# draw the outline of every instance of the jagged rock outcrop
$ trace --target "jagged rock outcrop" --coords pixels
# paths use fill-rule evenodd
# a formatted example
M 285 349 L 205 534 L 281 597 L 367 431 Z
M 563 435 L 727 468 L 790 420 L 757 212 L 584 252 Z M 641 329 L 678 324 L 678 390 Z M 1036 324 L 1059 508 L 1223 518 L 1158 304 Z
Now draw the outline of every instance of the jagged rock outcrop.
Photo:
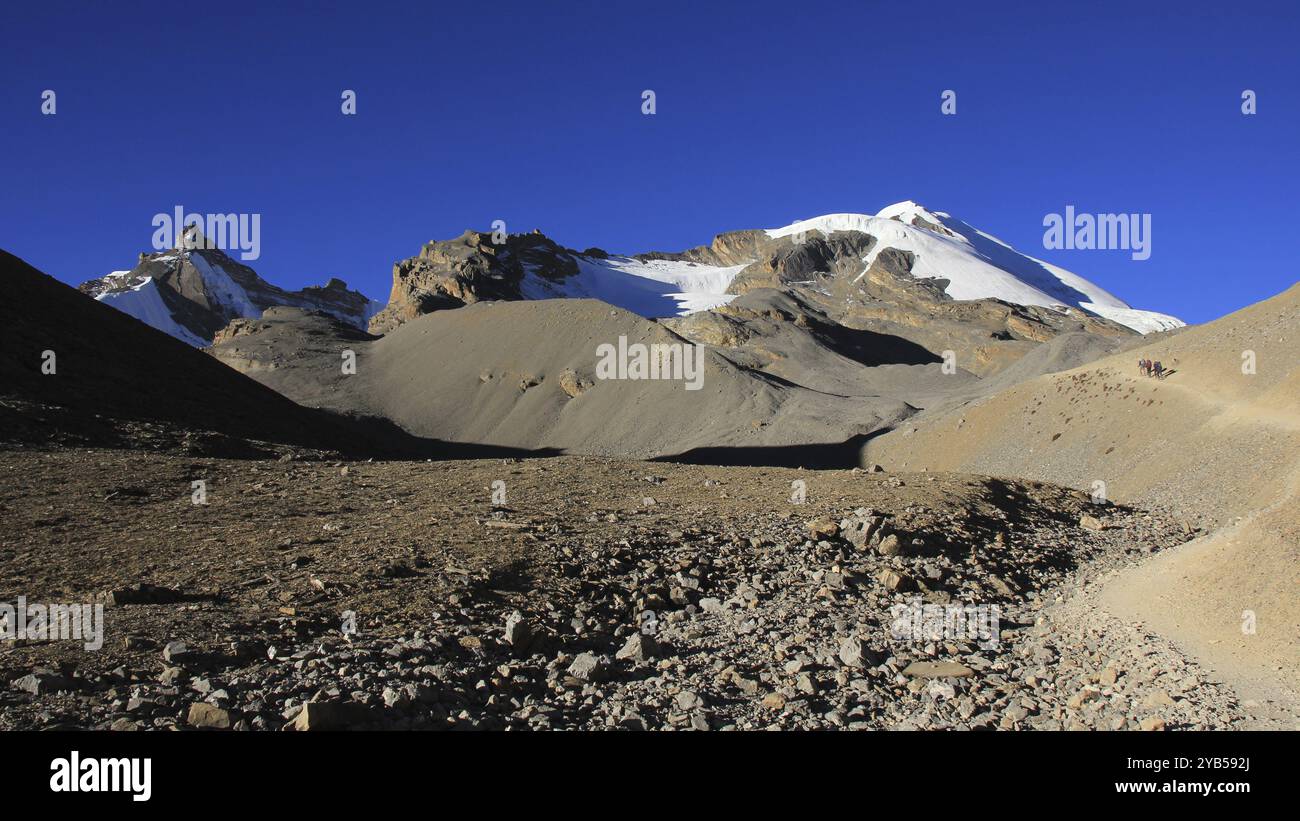
M 141 254 L 137 265 L 129 271 L 118 271 L 79 285 L 80 291 L 190 344 L 201 347 L 210 344 L 215 334 L 234 319 L 258 319 L 268 307 L 287 306 L 323 312 L 363 330 L 371 316 L 382 306 L 333 277 L 324 285 L 288 291 L 266 282 L 254 270 L 217 249 L 187 240 L 181 247 L 163 252 Z
M 387 307 L 369 322 L 371 333 L 386 333 L 414 317 L 440 309 L 458 307 L 483 300 L 515 300 L 525 298 L 521 289 L 527 277 L 535 276 L 549 282 L 558 282 L 577 273 L 576 252 L 559 246 L 540 232 L 502 236 L 487 232 L 468 230 L 453 240 L 427 242 L 416 256 L 397 262 L 393 269 L 393 286 Z M 603 259 L 604 251 L 591 248 L 587 255 Z
M 820 235 L 787 237 L 769 241 L 753 247 L 763 255 L 738 274 L 727 291 L 733 294 L 742 294 L 755 288 L 779 288 L 794 284 L 810 282 L 820 276 L 849 277 L 857 275 L 863 268 L 862 259 L 877 243 L 876 237 L 861 232 L 852 231 L 834 233 L 824 237 Z
M 710 246 L 698 246 L 682 252 L 665 252 L 655 251 L 634 255 L 634 259 L 683 261 L 722 267 L 747 264 L 762 256 L 765 250 L 774 244 L 772 240 L 763 230 L 742 230 L 722 233 L 716 236 Z

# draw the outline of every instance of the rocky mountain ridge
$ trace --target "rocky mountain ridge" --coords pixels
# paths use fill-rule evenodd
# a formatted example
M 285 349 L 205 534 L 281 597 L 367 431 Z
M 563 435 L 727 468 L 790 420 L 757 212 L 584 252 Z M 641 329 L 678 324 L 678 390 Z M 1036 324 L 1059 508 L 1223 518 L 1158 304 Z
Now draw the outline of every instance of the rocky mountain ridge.
M 808 291 L 837 313 L 858 299 L 865 314 L 880 314 L 879 305 L 901 304 L 926 316 L 944 312 L 935 306 L 978 304 L 992 300 L 1012 307 L 1018 315 L 1002 331 L 1041 341 L 1057 333 L 1032 326 L 1067 324 L 1107 335 L 1171 330 L 1184 324 L 1172 316 L 1136 309 L 1078 275 L 1029 256 L 943 212 L 932 212 L 911 201 L 888 206 L 877 215 L 835 214 L 799 221 L 780 229 L 730 231 L 716 235 L 711 244 L 676 252 L 655 251 L 621 257 L 596 248 L 579 251 L 561 246 L 538 231 L 516 235 L 469 231 L 452 240 L 428 242 L 417 256 L 396 263 L 388 309 L 369 328 L 381 334 L 418 315 L 488 299 L 597 298 L 647 317 L 681 316 L 717 308 L 754 289 L 767 288 Z
M 219 249 L 188 242 L 179 248 L 153 253 L 142 253 L 136 266 L 128 271 L 117 271 L 79 285 L 80 291 L 198 348 L 210 344 L 215 334 L 233 320 L 260 317 L 263 311 L 274 306 L 288 306 L 324 312 L 363 329 L 371 316 L 382 307 L 334 277 L 323 286 L 311 286 L 292 292 L 269 283 L 248 266 L 238 262 Z

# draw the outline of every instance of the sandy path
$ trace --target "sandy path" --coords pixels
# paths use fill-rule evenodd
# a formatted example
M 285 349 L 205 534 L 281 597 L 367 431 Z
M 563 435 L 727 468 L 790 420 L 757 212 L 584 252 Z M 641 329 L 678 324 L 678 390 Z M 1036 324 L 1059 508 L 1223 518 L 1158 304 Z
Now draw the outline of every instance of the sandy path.
M 1237 584 L 1208 595 L 1202 587 L 1203 570 L 1236 559 L 1239 553 L 1259 544 L 1243 527 L 1233 527 L 1156 556 L 1139 566 L 1123 572 L 1103 586 L 1097 597 L 1097 604 L 1125 621 L 1137 623 L 1156 632 L 1193 657 L 1236 691 L 1248 713 L 1255 717 L 1256 729 L 1300 729 L 1300 684 L 1296 671 L 1295 601 L 1288 608 L 1270 600 L 1256 610 L 1255 634 L 1244 633 L 1242 614 L 1255 591 L 1240 591 Z M 1295 591 L 1294 577 L 1289 583 Z
M 1300 615 L 1300 546 L 1295 537 L 1300 521 L 1300 468 L 1281 478 L 1282 491 L 1271 504 L 1207 535 L 1156 556 L 1105 584 L 1097 598 L 1099 604 L 1114 614 L 1153 629 L 1196 658 L 1237 692 L 1257 729 L 1300 729 Z M 1222 424 L 1249 423 L 1294 432 L 1300 429 L 1300 420 L 1284 412 L 1207 396 L 1177 385 L 1189 397 L 1221 409 L 1212 421 Z M 1261 566 L 1274 568 L 1275 576 L 1250 571 Z

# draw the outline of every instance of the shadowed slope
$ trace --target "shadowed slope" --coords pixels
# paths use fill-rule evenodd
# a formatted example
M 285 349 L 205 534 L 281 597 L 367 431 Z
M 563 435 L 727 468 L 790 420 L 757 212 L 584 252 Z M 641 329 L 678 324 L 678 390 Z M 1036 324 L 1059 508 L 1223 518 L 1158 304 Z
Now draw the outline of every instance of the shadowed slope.
M 249 442 L 272 443 L 340 452 L 449 456 L 449 449 L 437 442 L 419 441 L 384 421 L 346 418 L 303 407 L 182 342 L 56 281 L 11 254 L 0 251 L 0 277 L 7 297 L 0 305 L 0 393 L 3 439 L 13 442 L 62 442 L 116 446 L 145 446 L 140 437 L 160 424 L 168 430 L 146 445 L 165 449 L 183 443 L 189 448 L 229 455 L 257 455 L 263 451 Z M 455 456 L 520 454 L 495 448 L 480 454 L 457 446 Z M 47 351 L 52 352 L 53 373 L 42 373 Z

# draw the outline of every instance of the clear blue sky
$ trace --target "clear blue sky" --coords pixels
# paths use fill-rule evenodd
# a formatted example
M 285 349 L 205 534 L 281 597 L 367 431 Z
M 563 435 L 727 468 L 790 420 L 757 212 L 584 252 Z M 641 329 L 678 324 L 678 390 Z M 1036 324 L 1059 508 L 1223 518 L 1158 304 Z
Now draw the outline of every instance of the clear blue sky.
M 906 3 L 532 2 L 392 4 L 371 0 L 322 4 L 16 3 L 7 5 L 0 33 L 0 245 L 70 284 L 127 267 L 150 246 L 152 216 L 183 204 L 189 211 L 260 213 L 263 251 L 254 268 L 273 283 L 294 288 L 339 276 L 374 298 L 387 298 L 393 261 L 415 254 L 423 242 L 503 219 L 511 232 L 539 228 L 563 244 L 622 252 L 684 249 L 725 230 L 777 226 L 825 212 L 870 212 L 904 198 L 944 211 L 1097 282 L 1134 305 L 1202 322 L 1278 292 L 1299 279 L 1294 209 L 1300 172 L 1300 13 L 1295 2 Z M 1044 251 L 1042 217 L 1069 204 L 1081 211 L 1152 213 L 1152 257 L 1134 262 L 1125 251 Z M 357 90 L 358 116 L 340 114 L 341 90 Z M 940 115 L 942 90 L 958 91 L 958 115 Z M 58 92 L 56 116 L 39 113 L 44 88 Z M 1241 115 L 1241 91 L 1258 93 L 1258 115 Z M 657 92 L 657 115 L 641 115 L 642 90 Z

